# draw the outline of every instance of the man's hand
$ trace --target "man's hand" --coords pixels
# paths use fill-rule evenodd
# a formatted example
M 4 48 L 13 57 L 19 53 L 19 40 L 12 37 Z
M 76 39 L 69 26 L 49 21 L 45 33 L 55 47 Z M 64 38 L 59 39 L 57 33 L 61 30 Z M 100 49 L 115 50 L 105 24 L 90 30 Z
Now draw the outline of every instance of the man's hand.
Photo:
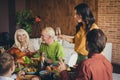
M 23 80 L 25 77 L 25 72 L 23 71 L 19 71 L 17 75 L 17 76 L 16 80 Z
M 54 62 L 52 60 L 47 58 L 46 61 L 47 63 L 52 64 Z
M 67 70 L 66 64 L 64 63 L 62 59 L 60 59 L 59 62 L 59 67 L 58 68 L 59 72 L 64 71 L 62 70 Z

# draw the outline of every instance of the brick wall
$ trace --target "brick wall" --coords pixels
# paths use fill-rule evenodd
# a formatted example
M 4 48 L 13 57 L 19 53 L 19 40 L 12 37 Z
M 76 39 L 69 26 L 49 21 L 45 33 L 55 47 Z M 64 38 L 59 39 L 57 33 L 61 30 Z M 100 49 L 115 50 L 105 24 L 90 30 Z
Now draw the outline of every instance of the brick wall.
M 108 41 L 109 42 L 113 43 L 112 44 L 113 49 L 112 50 L 112 62 L 115 63 L 120 64 L 120 0 L 98 0 L 98 26 L 102 28 L 102 29 L 105 33 L 107 35 Z

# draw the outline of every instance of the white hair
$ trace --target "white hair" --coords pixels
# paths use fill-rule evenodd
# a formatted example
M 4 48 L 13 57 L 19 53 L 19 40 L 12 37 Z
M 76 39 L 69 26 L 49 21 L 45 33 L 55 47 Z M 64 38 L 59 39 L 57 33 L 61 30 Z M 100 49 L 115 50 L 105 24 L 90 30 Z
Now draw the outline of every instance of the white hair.
M 50 36 L 54 39 L 55 37 L 55 32 L 53 28 L 51 27 L 47 27 L 43 30 L 46 30 L 46 34 Z
M 14 37 L 16 48 L 17 46 L 20 50 L 21 46 L 20 43 L 17 38 L 18 34 L 19 35 L 25 34 L 27 38 L 26 39 L 26 43 L 27 47 L 29 43 L 29 38 L 30 40 L 28 33 L 23 29 L 19 29 L 17 30 L 16 31 Z

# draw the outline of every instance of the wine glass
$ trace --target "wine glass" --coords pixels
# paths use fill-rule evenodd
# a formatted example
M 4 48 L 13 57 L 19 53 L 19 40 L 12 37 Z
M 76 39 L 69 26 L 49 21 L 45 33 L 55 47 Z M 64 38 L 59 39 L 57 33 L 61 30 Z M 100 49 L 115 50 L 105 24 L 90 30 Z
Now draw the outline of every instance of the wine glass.
M 62 40 L 60 39 L 61 31 L 60 27 L 56 27 L 56 31 L 57 41 L 61 44 L 62 44 Z
M 61 31 L 60 27 L 56 27 L 56 34 L 57 36 L 61 35 Z

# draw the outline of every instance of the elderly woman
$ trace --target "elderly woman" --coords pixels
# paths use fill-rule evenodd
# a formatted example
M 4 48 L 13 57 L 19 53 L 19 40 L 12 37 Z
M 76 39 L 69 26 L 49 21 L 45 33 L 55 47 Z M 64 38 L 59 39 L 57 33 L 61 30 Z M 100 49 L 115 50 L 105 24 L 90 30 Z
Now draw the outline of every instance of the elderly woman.
M 22 63 L 20 64 L 24 64 L 24 62 L 23 57 L 26 56 L 31 57 L 35 52 L 36 54 L 36 51 L 31 41 L 30 40 L 28 33 L 23 29 L 20 29 L 16 30 L 14 37 L 15 41 L 15 42 L 11 49 L 7 51 L 11 54 L 12 54 L 17 61 L 18 62 Z
M 30 43 L 30 39 L 28 33 L 23 29 L 20 29 L 16 30 L 14 37 L 15 41 L 15 42 L 13 46 L 14 47 L 19 49 L 24 52 L 25 51 L 35 52 L 35 49 L 32 43 L 31 41 Z

